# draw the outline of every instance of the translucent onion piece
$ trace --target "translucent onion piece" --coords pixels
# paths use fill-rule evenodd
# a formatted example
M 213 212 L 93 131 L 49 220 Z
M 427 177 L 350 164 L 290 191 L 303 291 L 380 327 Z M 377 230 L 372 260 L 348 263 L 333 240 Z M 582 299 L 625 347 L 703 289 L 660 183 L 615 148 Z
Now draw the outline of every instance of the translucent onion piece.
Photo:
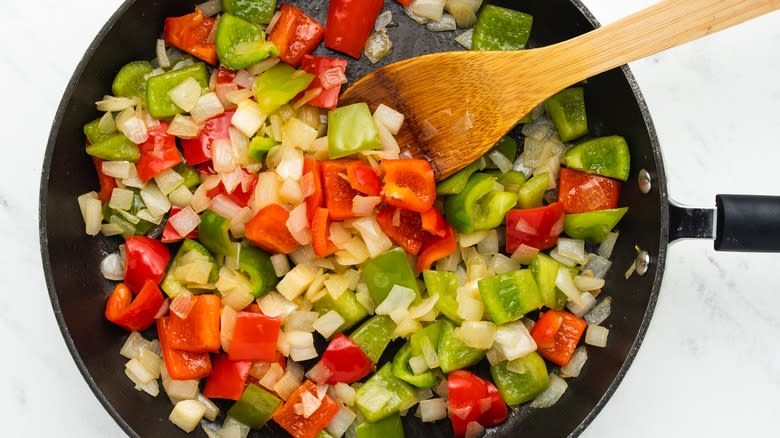
M 223 423 L 223 429 L 235 428 L 239 428 L 239 435 L 229 437 L 224 435 L 220 438 L 246 438 L 251 430 L 249 426 L 227 415 Z
M 151 395 L 156 397 L 159 393 L 159 386 L 156 380 L 150 380 L 144 383 L 131 369 L 126 367 L 124 371 L 126 375 L 135 385 L 135 389 L 137 390 L 146 392 Z
M 102 172 L 107 176 L 110 176 L 115 178 L 124 179 L 130 177 L 130 168 L 135 166 L 133 164 L 127 161 L 103 161 L 101 168 Z
M 466 429 L 465 438 L 477 438 L 481 437 L 484 433 L 485 427 L 480 424 L 476 421 L 472 421 L 467 424 Z
M 461 248 L 467 248 L 475 245 L 482 241 L 488 234 L 488 230 L 483 230 L 481 231 L 476 231 L 471 233 L 458 235 L 458 242 Z
M 417 414 L 423 422 L 434 422 L 446 418 L 447 414 L 447 400 L 440 398 L 434 398 L 432 399 L 420 401 L 418 408 Z
M 307 391 L 303 391 L 301 395 L 301 403 L 302 411 L 301 413 L 304 418 L 308 418 L 312 416 L 321 405 L 321 400 L 314 395 Z
M 578 377 L 582 369 L 588 358 L 587 351 L 586 347 L 584 345 L 576 348 L 571 357 L 568 364 L 560 368 L 561 376 L 565 378 L 570 377 Z
M 211 151 L 214 170 L 218 172 L 232 172 L 236 167 L 233 154 L 232 145 L 228 139 L 216 139 L 211 144 Z
M 428 297 L 423 300 L 418 304 L 410 307 L 409 310 L 410 317 L 415 319 L 419 319 L 431 311 L 434 307 L 439 298 L 439 295 L 433 295 Z
M 174 408 L 169 417 L 169 420 L 177 426 L 186 432 L 191 432 L 195 429 L 206 412 L 206 406 L 195 400 L 182 400 L 177 403 Z
M 310 243 L 312 238 L 311 231 L 308 226 L 308 221 L 306 213 L 306 203 L 301 203 L 292 210 L 286 223 L 287 228 L 298 243 L 302 245 L 306 245 Z
M 274 172 L 263 172 L 258 175 L 258 180 L 254 192 L 252 204 L 252 208 L 254 212 L 257 212 L 263 208 L 271 204 L 279 203 L 279 192 L 282 182 Z
M 277 174 L 283 179 L 290 179 L 299 180 L 302 175 L 303 161 L 303 156 L 301 151 L 291 146 L 283 145 L 280 150 L 281 159 L 275 169 Z
M 375 64 L 390 54 L 392 50 L 392 43 L 386 30 L 382 29 L 373 32 L 369 37 L 364 48 L 364 53 L 369 61 L 373 64 Z
M 332 222 L 329 228 L 330 235 L 329 238 L 339 249 L 344 249 L 347 243 L 352 239 L 352 235 L 345 227 L 343 223 L 339 222 Z
M 546 390 L 532 401 L 530 405 L 533 408 L 544 408 L 552 406 L 557 402 L 566 390 L 568 385 L 566 383 L 562 378 L 555 374 L 550 374 L 550 384 Z
M 303 311 L 294 311 L 284 320 L 284 327 L 285 331 L 291 331 L 314 332 L 314 323 L 317 319 L 319 315 L 317 312 Z
M 575 261 L 579 264 L 584 264 L 587 260 L 585 253 L 585 240 L 565 238 L 561 237 L 558 241 L 557 247 L 557 251 L 560 255 Z
M 497 231 L 494 229 L 488 231 L 487 236 L 478 243 L 477 248 L 478 252 L 482 254 L 487 254 L 498 253 L 499 250 L 498 235 Z
M 261 112 L 257 103 L 249 99 L 245 99 L 239 103 L 235 112 L 231 119 L 232 125 L 239 129 L 242 133 L 248 137 L 252 137 L 263 124 L 266 120 L 267 116 Z
M 370 257 L 375 257 L 385 252 L 391 248 L 393 244 L 389 238 L 384 232 L 376 221 L 376 217 L 373 215 L 353 220 L 353 227 L 358 230 Z M 376 201 L 382 202 L 378 196 L 376 200 L 367 200 L 366 203 L 370 204 Z M 353 200 L 353 211 L 355 202 L 357 202 Z
M 375 121 L 379 124 L 381 123 L 392 135 L 397 135 L 404 120 L 403 114 L 389 107 L 384 104 L 380 104 L 375 111 L 373 116 Z
M 178 106 L 186 112 L 191 111 L 197 103 L 202 91 L 200 84 L 192 77 L 188 77 L 175 87 L 168 91 L 168 97 Z
M 456 30 L 457 27 L 455 18 L 452 15 L 444 13 L 439 20 L 433 21 L 429 21 L 426 25 L 426 29 L 433 32 L 448 31 Z
M 307 266 L 298 264 L 291 271 L 286 274 L 284 278 L 278 283 L 276 288 L 278 292 L 288 300 L 292 301 L 293 300 L 302 294 L 305 289 L 308 288 L 314 279 L 315 275 Z
M 334 67 L 321 72 L 318 76 L 321 82 L 323 89 L 327 90 L 341 85 L 347 82 L 347 78 L 341 68 Z
M 619 231 L 614 231 L 609 233 L 601 243 L 598 249 L 598 255 L 608 260 L 611 256 L 616 242 L 619 235 Z
M 329 388 L 328 393 L 334 400 L 347 406 L 353 406 L 355 402 L 356 391 L 353 387 L 345 383 L 339 382 Z
M 124 277 L 124 267 L 118 253 L 110 253 L 102 260 L 100 268 L 102 274 L 106 279 L 114 281 L 121 281 Z
M 474 298 L 462 297 L 464 298 L 458 297 L 458 308 L 457 312 L 458 316 L 465 320 L 476 321 L 481 320 L 484 309 L 484 305 L 481 300 Z
M 375 412 L 382 408 L 393 396 L 393 393 L 382 387 L 377 385 L 372 385 L 363 393 L 358 405 L 362 408 L 370 412 Z
M 374 27 L 375 30 L 386 28 L 392 21 L 392 12 L 389 10 L 385 10 L 378 16 L 375 22 Z
M 357 414 L 345 406 L 341 406 L 337 413 L 326 427 L 326 430 L 335 438 L 339 438 L 345 434 L 349 428 L 355 421 Z
M 183 177 L 171 168 L 163 171 L 154 176 L 155 182 L 160 190 L 163 194 L 167 195 L 180 186 L 181 186 L 184 180 Z
M 429 368 L 425 360 L 422 356 L 414 356 L 409 359 L 409 364 L 410 368 L 414 374 L 420 374 L 428 370 Z
M 162 39 L 158 39 L 156 42 L 156 53 L 157 59 L 159 66 L 163 68 L 167 68 L 171 66 L 171 63 L 167 54 L 166 50 L 165 41 Z
M 577 288 L 582 291 L 591 291 L 601 289 L 605 283 L 604 279 L 600 279 L 589 276 L 583 275 L 579 275 L 574 278 L 574 283 Z
M 298 99 L 294 100 L 292 105 L 293 109 L 297 110 L 308 103 L 310 101 L 314 99 L 320 95 L 323 91 L 323 87 L 317 87 L 315 88 L 306 90 Z
M 272 291 L 258 300 L 258 304 L 264 314 L 273 317 L 277 317 L 284 319 L 299 307 L 296 304 L 288 300 L 278 292 Z
M 147 128 L 145 123 L 133 108 L 128 108 L 120 113 L 117 117 L 116 122 L 117 129 L 121 132 L 131 141 L 136 144 L 144 143 L 149 138 Z
M 186 319 L 190 312 L 194 306 L 196 301 L 192 294 L 185 290 L 185 291 L 177 295 L 172 301 L 170 305 L 170 312 L 176 315 L 182 319 Z
M 247 72 L 253 75 L 258 75 L 266 71 L 274 66 L 280 62 L 280 59 L 277 57 L 271 57 L 263 60 L 247 68 Z M 266 34 L 269 34 L 272 28 L 272 25 L 274 22 L 273 18 L 266 30 Z M 278 13 L 274 15 L 274 18 L 278 19 Z
M 275 273 L 277 277 L 282 277 L 287 274 L 290 270 L 290 266 L 288 258 L 285 254 L 276 254 L 270 257 Z
M 611 311 L 611 307 L 612 297 L 605 297 L 589 312 L 584 316 L 585 321 L 590 325 L 599 325 L 610 315 Z
M 305 376 L 309 379 L 318 384 L 322 384 L 326 382 L 332 375 L 331 370 L 321 362 L 319 362 L 307 372 Z
M 359 283 L 357 288 L 356 297 L 358 301 L 370 314 L 374 314 L 376 306 L 371 296 L 365 283 Z
M 503 357 L 508 360 L 513 360 L 524 356 L 531 352 L 535 351 L 537 347 L 536 343 L 531 336 L 527 327 L 520 321 L 510 322 L 512 323 L 503 324 L 496 329 L 495 343 L 500 349 Z
M 595 254 L 588 254 L 588 260 L 582 268 L 583 272 L 587 271 L 591 271 L 595 278 L 603 279 L 606 275 L 611 266 L 612 262 L 605 258 Z
M 96 106 L 97 110 L 107 112 L 115 112 L 122 111 L 126 109 L 130 108 L 138 104 L 138 99 L 136 98 L 117 97 L 105 95 L 102 100 L 96 102 Z
M 440 20 L 442 16 L 446 0 L 416 0 L 412 5 L 414 14 L 432 20 Z
M 577 265 L 577 261 L 565 256 L 561 255 L 558 251 L 557 247 L 553 249 L 549 252 L 550 257 L 563 264 L 570 267 Z
M 415 292 L 411 289 L 398 285 L 394 285 L 391 289 L 386 298 L 379 305 L 375 310 L 375 314 L 381 314 L 388 315 L 395 310 L 401 308 L 406 310 L 416 297 Z
M 381 203 L 382 198 L 378 196 L 365 196 L 357 195 L 353 198 L 352 207 L 352 213 L 359 217 L 363 217 L 371 215 L 375 207 Z M 364 238 L 365 242 L 367 240 Z
M 221 5 L 221 0 L 209 0 L 198 5 L 201 10 L 202 14 L 207 17 L 210 17 L 217 14 L 222 10 Z
M 224 112 L 224 108 L 216 94 L 217 93 L 211 92 L 200 97 L 195 105 L 190 112 L 194 122 L 200 124 L 207 120 Z
M 580 306 L 584 306 L 581 296 L 581 292 L 577 289 L 572 280 L 571 274 L 567 268 L 559 268 L 556 277 L 555 284 L 568 298 Z
M 581 318 L 593 308 L 596 304 L 596 300 L 593 295 L 588 292 L 583 292 L 580 296 L 583 304 L 580 305 L 570 300 L 567 304 L 567 308 L 576 316 Z
M 171 204 L 167 197 L 159 189 L 156 184 L 152 182 L 148 182 L 140 192 L 141 197 L 148 209 L 150 214 L 154 216 L 162 216 L 170 210 Z
M 167 133 L 183 139 L 189 139 L 198 137 L 200 130 L 200 126 L 193 121 L 191 117 L 181 114 L 177 114 L 168 127 Z
M 98 198 L 96 193 L 92 191 L 78 197 L 78 201 L 85 224 L 85 230 L 86 234 L 93 236 L 97 235 L 101 231 L 102 211 L 102 204 Z
M 129 359 L 139 359 L 139 354 L 140 348 L 145 348 L 149 349 L 151 345 L 150 341 L 146 340 L 139 332 L 132 332 L 128 337 L 120 350 L 120 355 Z
M 269 389 L 273 389 L 273 388 L 279 380 L 283 376 L 285 372 L 279 364 L 273 361 L 263 377 L 259 381 L 260 385 Z
M 426 365 L 431 369 L 438 367 L 440 363 L 436 349 L 433 345 L 429 337 L 426 336 L 421 339 L 420 345 Z
M 117 187 L 112 190 L 111 197 L 109 201 L 109 207 L 119 210 L 128 210 L 132 207 L 134 198 L 134 193 L 133 191 Z
M 500 253 L 496 253 L 491 260 L 488 270 L 496 274 L 500 274 L 508 272 L 515 270 L 520 269 L 520 264 L 517 263 L 510 258 Z
M 494 323 L 487 321 L 464 321 L 462 325 L 458 330 L 458 336 L 466 345 L 471 347 L 484 350 L 488 349 L 492 346 L 495 339 L 496 331 L 496 326 Z
M 609 333 L 609 329 L 601 326 L 595 325 L 589 325 L 586 332 L 585 337 L 585 343 L 591 345 L 598 347 L 606 347 L 607 343 L 607 338 Z
M 472 45 L 473 29 L 469 29 L 459 34 L 455 39 L 455 41 L 468 50 L 470 50 Z M 458 16 L 456 16 L 456 23 L 458 20 Z

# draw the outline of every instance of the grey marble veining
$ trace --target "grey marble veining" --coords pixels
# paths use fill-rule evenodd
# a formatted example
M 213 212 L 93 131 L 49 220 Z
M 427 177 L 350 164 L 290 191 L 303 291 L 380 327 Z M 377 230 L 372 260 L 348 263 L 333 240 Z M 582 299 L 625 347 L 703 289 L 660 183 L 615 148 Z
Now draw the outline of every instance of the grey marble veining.
M 7 419 L 0 434 L 4 436 L 79 436 L 84 438 L 121 436 L 121 432 L 90 391 L 71 360 L 55 322 L 45 290 L 37 239 L 37 199 L 40 168 L 50 123 L 70 75 L 95 34 L 120 3 L 116 0 L 86 0 L 79 2 L 44 0 L 34 3 L 6 2 L 0 24 L 5 51 L 0 70 L 5 95 L 2 122 L 4 158 L 10 163 L 0 175 L 0 228 L 4 230 L 0 263 L 5 283 L 0 298 L 0 344 L 6 349 L 0 369 L 6 383 L 1 403 Z M 582 437 L 734 436 L 776 436 L 780 427 L 780 331 L 777 278 L 779 255 L 715 253 L 710 242 L 684 241 L 670 247 L 664 282 L 656 311 L 642 348 L 621 387 Z M 776 13 L 630 65 L 647 101 L 660 138 L 672 197 L 682 203 L 712 207 L 715 193 L 780 194 L 776 168 L 780 159 L 780 14 Z M 603 24 L 653 3 L 648 0 L 583 0 Z

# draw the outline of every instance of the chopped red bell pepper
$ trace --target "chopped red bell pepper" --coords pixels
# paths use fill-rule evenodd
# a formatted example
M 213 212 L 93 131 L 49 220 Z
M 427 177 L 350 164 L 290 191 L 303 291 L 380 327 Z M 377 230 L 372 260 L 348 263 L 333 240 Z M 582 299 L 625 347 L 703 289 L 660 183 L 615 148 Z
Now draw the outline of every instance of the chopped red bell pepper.
M 475 421 L 485 427 L 493 426 L 506 420 L 508 416 L 508 408 L 496 387 L 490 382 L 481 378 L 470 372 L 463 370 L 453 371 L 448 376 L 448 403 L 450 415 L 455 435 L 459 437 L 465 436 L 468 424 Z
M 275 317 L 270 317 L 263 314 L 246 312 L 242 311 L 237 313 L 229 354 L 230 360 L 271 361 L 276 359 L 276 348 L 282 319 Z
M 361 193 L 351 187 L 347 179 L 349 167 L 359 160 L 347 159 L 340 159 L 320 162 L 320 166 L 325 204 L 332 220 L 344 220 L 357 217 L 353 210 L 353 198 Z
M 139 294 L 133 300 L 133 295 L 129 288 L 124 284 L 118 284 L 108 299 L 106 306 L 105 315 L 108 320 L 124 328 L 129 331 L 142 331 L 148 328 L 155 322 L 154 318 L 163 304 L 165 300 L 161 292 L 155 283 L 148 281 L 141 290 Z
M 221 139 L 229 140 L 229 129 L 231 125 L 231 120 L 236 110 L 226 110 L 225 112 L 206 121 L 201 125 L 198 137 L 181 140 L 182 151 L 189 166 L 193 166 L 211 161 L 211 144 L 214 140 Z
M 370 166 L 359 160 L 357 160 L 347 169 L 347 175 L 350 186 L 354 189 L 363 194 L 370 196 L 379 196 L 381 192 L 381 184 L 379 178 L 374 170 Z
M 167 133 L 168 127 L 167 123 L 160 121 L 160 128 L 148 132 L 149 137 L 146 142 L 138 145 L 141 155 L 139 160 L 136 165 L 136 169 L 141 180 L 145 183 L 153 177 L 163 171 L 173 167 L 183 161 L 177 149 L 175 136 Z
M 349 384 L 357 381 L 368 375 L 374 369 L 373 364 L 361 348 L 342 333 L 338 333 L 330 342 L 322 356 L 320 363 L 329 369 L 331 374 L 325 383 L 331 385 L 341 382 Z
M 283 207 L 277 204 L 270 204 L 259 211 L 245 226 L 245 236 L 259 247 L 269 252 L 289 254 L 295 250 L 300 246 L 299 242 L 293 237 L 286 225 L 286 223 L 289 218 L 289 212 Z
M 165 366 L 170 377 L 174 380 L 184 380 L 199 379 L 208 376 L 212 373 L 212 366 L 209 353 L 195 353 L 178 350 L 171 347 L 168 338 L 169 326 L 168 317 L 162 317 L 157 320 L 157 331 Z
M 411 4 L 413 0 L 396 0 L 396 1 L 404 6 L 407 6 Z
M 198 235 L 198 230 L 196 228 L 186 236 L 181 236 L 171 224 L 168 220 L 164 229 L 161 239 L 162 243 L 171 243 L 176 242 L 185 238 L 192 239 L 197 239 Z M 168 217 L 172 217 L 182 210 L 182 208 L 177 206 L 172 206 L 172 207 Z
M 421 218 L 421 225 L 423 229 L 433 235 L 443 237 L 446 233 L 446 228 L 448 224 L 439 211 L 434 206 L 432 208 L 420 214 Z
M 566 213 L 582 213 L 592 211 L 617 208 L 621 185 L 620 181 L 598 175 L 586 173 L 566 168 L 561 168 L 559 180 L 558 199 Z
M 540 316 L 530 333 L 535 340 L 539 338 L 537 342 L 539 354 L 546 359 L 561 366 L 567 365 L 579 341 L 587 326 L 587 322 L 580 318 L 566 311 L 550 310 Z M 545 345 L 549 345 L 547 337 L 550 331 L 558 324 L 559 325 L 554 337 L 554 345 L 551 347 L 544 347 L 538 343 L 540 342 Z
M 446 226 L 444 236 L 441 237 L 433 235 L 429 236 L 424 242 L 417 260 L 417 272 L 421 273 L 425 270 L 429 269 L 434 262 L 450 255 L 457 251 L 458 246 L 451 226 L 445 221 Z
M 557 243 L 559 235 L 563 231 L 564 211 L 563 206 L 559 201 L 546 206 L 529 209 L 513 209 L 506 213 L 506 253 L 512 253 L 522 244 L 542 250 L 550 248 Z
M 203 391 L 203 395 L 208 398 L 215 398 L 237 400 L 240 398 L 245 386 L 248 377 L 252 362 L 248 361 L 233 361 L 229 359 L 228 355 L 224 353 L 220 353 L 213 358 L 213 372 L 206 380 Z
M 314 397 L 315 400 L 319 399 L 316 385 L 307 379 L 291 395 L 285 403 L 275 411 L 272 418 L 279 425 L 295 438 L 314 438 L 325 428 L 340 410 L 338 405 L 328 394 L 324 395 L 318 408 L 307 419 L 301 412 L 301 406 L 305 392 L 310 394 L 307 398 Z
M 305 180 L 310 179 L 306 184 L 311 184 L 310 194 L 305 197 L 307 213 L 307 218 L 311 227 L 316 209 L 323 206 L 323 196 L 322 181 L 319 163 L 315 160 L 308 158 L 304 158 L 301 183 L 303 185 Z M 313 175 L 310 177 L 306 176 L 309 174 Z
M 219 66 L 217 77 L 217 84 L 227 84 L 233 82 L 238 72 L 237 70 L 231 70 L 221 65 Z
M 144 236 L 130 236 L 125 240 L 126 263 L 126 269 L 124 277 L 124 283 L 135 293 L 141 290 L 147 281 L 151 281 L 155 284 L 159 284 L 165 274 L 165 270 L 170 259 L 170 254 L 167 246 L 157 240 Z
M 98 175 L 100 188 L 98 195 L 99 200 L 104 204 L 110 200 L 113 190 L 117 186 L 115 178 L 109 176 L 104 174 L 102 170 L 102 164 L 104 160 L 93 156 L 92 158 Z
M 214 169 L 213 167 L 213 163 L 209 158 L 209 161 L 207 161 L 197 166 L 196 170 L 197 170 L 199 174 L 203 177 L 210 175 L 217 175 L 217 173 Z
M 179 350 L 193 352 L 219 352 L 220 344 L 220 330 L 221 300 L 218 296 L 210 294 L 204 294 L 193 297 L 195 302 L 191 310 L 185 318 L 181 318 L 172 312 L 169 316 L 169 328 L 168 337 L 171 347 Z
M 415 255 L 419 253 L 425 239 L 431 235 L 422 228 L 422 222 L 419 213 L 394 207 L 388 205 L 380 209 L 376 217 L 377 222 L 388 237 L 396 244 L 402 247 L 407 253 Z M 398 214 L 399 223 L 397 226 L 393 224 L 395 215 Z
M 393 206 L 422 213 L 432 208 L 436 197 L 436 188 L 434 174 L 427 160 L 413 159 L 399 159 L 397 160 L 381 160 L 380 167 L 383 173 L 383 194 L 387 203 Z
M 330 226 L 331 222 L 329 217 L 329 213 L 326 208 L 318 207 L 315 211 L 311 227 L 312 237 L 312 244 L 314 252 L 317 257 L 323 258 L 335 253 L 339 249 L 330 239 Z
M 196 6 L 196 12 L 178 17 L 166 17 L 164 25 L 164 40 L 169 46 L 173 46 L 209 63 L 216 66 L 218 59 L 214 41 L 209 42 L 209 37 L 216 22 L 215 18 L 204 17 L 199 7 Z
M 279 58 L 286 63 L 296 67 L 300 64 L 304 55 L 312 52 L 322 39 L 325 29 L 301 10 L 288 4 L 282 4 L 278 20 L 267 38 L 279 48 Z
M 325 35 L 325 46 L 345 53 L 355 58 L 360 58 L 365 44 L 373 30 L 374 24 L 381 11 L 384 4 L 384 0 L 330 0 Z
M 553 311 L 554 312 L 548 312 L 539 319 L 532 329 L 532 335 L 539 349 L 547 349 L 554 348 L 555 344 L 555 338 L 563 322 L 562 313 Z
M 316 76 L 306 91 L 322 88 L 322 90 L 320 94 L 307 102 L 307 104 L 328 109 L 333 109 L 337 107 L 339 97 L 341 89 L 341 85 L 324 84 L 321 78 L 323 76 L 330 78 L 334 78 L 338 77 L 345 78 L 345 73 L 347 64 L 347 60 L 316 56 L 307 54 L 303 56 L 301 64 L 301 69 Z M 330 85 L 330 89 L 325 87 Z M 341 82 L 336 79 L 335 82 Z
M 247 206 L 253 194 L 258 179 L 256 175 L 250 174 L 243 169 L 241 169 L 245 176 L 244 177 L 247 183 L 243 182 L 234 188 L 232 192 L 228 193 L 222 181 L 219 182 L 217 186 L 207 192 L 207 197 L 212 199 L 221 194 L 225 195 L 235 203 L 241 207 Z

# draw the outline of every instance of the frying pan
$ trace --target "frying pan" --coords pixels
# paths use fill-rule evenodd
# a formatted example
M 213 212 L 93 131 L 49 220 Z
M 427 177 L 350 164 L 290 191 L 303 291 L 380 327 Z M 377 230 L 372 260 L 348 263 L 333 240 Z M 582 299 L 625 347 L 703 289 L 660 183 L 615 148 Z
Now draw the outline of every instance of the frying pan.
M 192 0 L 172 1 L 138 0 L 124 3 L 95 39 L 74 74 L 55 118 L 44 162 L 40 196 L 41 250 L 51 301 L 67 345 L 88 384 L 109 413 L 130 436 L 188 436 L 166 420 L 172 406 L 163 394 L 153 399 L 135 391 L 121 374 L 124 361 L 118 353 L 127 333 L 103 319 L 105 300 L 113 285 L 99 274 L 98 266 L 105 254 L 116 251 L 119 239 L 86 238 L 75 197 L 98 186 L 90 158 L 83 152 L 82 124 L 99 116 L 93 104 L 109 89 L 115 72 L 128 61 L 150 58 L 164 17 L 192 12 Z M 621 204 L 630 206 L 630 211 L 620 224 L 621 236 L 614 254 L 615 266 L 607 277 L 606 291 L 621 291 L 613 302 L 613 313 L 606 323 L 611 330 L 608 348 L 590 350 L 590 358 L 580 377 L 568 381 L 570 388 L 553 408 L 533 410 L 524 406 L 512 411 L 509 421 L 487 432 L 492 436 L 577 436 L 590 423 L 613 393 L 633 359 L 645 333 L 656 302 L 669 241 L 683 237 L 713 237 L 715 210 L 689 209 L 670 204 L 659 146 L 646 105 L 627 66 L 593 77 L 584 84 L 588 97 L 588 112 L 592 136 L 619 134 L 627 137 L 632 153 L 632 175 L 621 193 Z M 780 211 L 778 200 L 770 198 L 721 197 L 717 211 L 718 233 L 717 246 L 721 249 L 749 249 L 776 250 L 780 245 L 780 230 L 773 220 Z M 533 14 L 535 23 L 529 46 L 543 46 L 571 38 L 598 26 L 595 20 L 578 0 L 524 0 L 491 2 Z M 407 18 L 395 2 L 387 2 L 399 26 L 389 31 L 395 45 L 393 54 L 378 65 L 431 52 L 461 49 L 452 41 L 452 33 L 433 34 Z M 421 424 L 409 415 L 404 420 L 407 436 L 452 436 L 449 423 Z M 645 251 L 649 260 L 645 274 L 624 279 L 623 271 L 636 257 L 635 245 Z M 328 2 L 322 0 L 288 2 L 303 8 L 321 23 L 325 23 Z M 364 61 L 350 63 L 348 77 L 353 81 L 373 68 Z M 649 177 L 650 191 L 643 194 L 638 177 L 642 168 Z M 279 436 L 268 428 L 252 436 Z M 341 56 L 321 47 L 316 54 Z M 739 208 L 728 210 L 735 202 Z M 485 368 L 475 370 L 484 375 Z

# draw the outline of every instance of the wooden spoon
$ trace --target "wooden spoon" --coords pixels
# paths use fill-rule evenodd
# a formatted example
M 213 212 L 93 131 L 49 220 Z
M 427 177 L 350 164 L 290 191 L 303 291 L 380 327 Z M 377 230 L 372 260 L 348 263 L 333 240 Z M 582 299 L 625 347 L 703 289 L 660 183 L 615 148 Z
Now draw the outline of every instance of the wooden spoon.
M 443 179 L 482 156 L 523 117 L 553 94 L 584 79 L 626 63 L 705 36 L 780 8 L 780 0 L 665 0 L 613 23 L 564 42 L 538 49 L 498 52 L 457 51 L 431 54 L 401 61 L 381 68 L 365 76 L 348 88 L 341 98 L 341 104 L 367 102 L 372 109 L 383 103 L 405 114 L 404 126 L 396 138 L 402 150 L 409 151 L 412 156 L 429 160 L 439 181 Z

